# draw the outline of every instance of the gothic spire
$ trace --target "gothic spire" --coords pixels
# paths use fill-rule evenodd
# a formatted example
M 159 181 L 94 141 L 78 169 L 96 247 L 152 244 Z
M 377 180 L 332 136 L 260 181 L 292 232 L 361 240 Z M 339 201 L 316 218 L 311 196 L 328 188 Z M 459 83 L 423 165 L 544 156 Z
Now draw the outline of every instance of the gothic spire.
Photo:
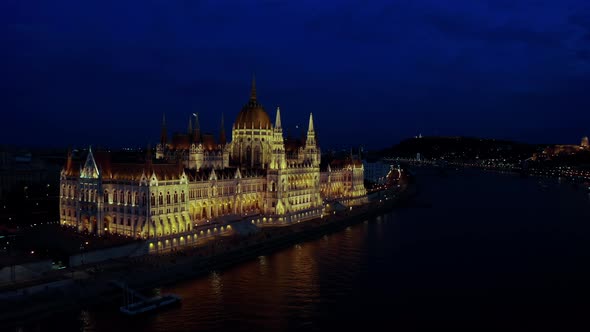
M 198 115 L 198 113 L 194 113 L 191 115 L 195 117 L 195 124 L 193 134 L 193 142 L 197 143 L 200 142 L 201 135 L 200 132 L 200 125 Z
M 280 107 L 277 107 L 276 116 L 275 125 L 275 129 L 280 129 L 281 127 L 281 120 L 280 111 Z
M 93 154 L 91 146 L 90 145 L 88 152 L 87 158 L 83 168 L 80 175 L 83 178 L 93 178 L 95 179 L 99 177 L 99 170 L 94 157 Z
M 308 129 L 308 132 L 314 132 L 313 116 L 312 113 L 310 113 Z
M 221 116 L 221 120 L 220 137 L 220 144 L 225 145 L 226 143 L 226 137 L 224 123 L 224 116 L 222 112 Z
M 72 166 L 72 148 L 70 147 L 68 147 L 67 155 L 66 170 L 68 173 L 71 170 Z

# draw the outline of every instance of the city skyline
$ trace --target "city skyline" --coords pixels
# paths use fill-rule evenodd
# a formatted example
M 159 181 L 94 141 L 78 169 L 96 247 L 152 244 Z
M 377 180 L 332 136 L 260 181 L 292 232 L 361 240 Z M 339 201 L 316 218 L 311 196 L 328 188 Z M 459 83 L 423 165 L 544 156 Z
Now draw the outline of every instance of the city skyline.
M 547 0 L 526 5 L 500 1 L 476 3 L 459 1 L 451 5 L 430 1 L 419 4 L 374 2 L 367 4 L 352 2 L 334 4 L 262 2 L 258 4 L 190 2 L 145 3 L 141 1 L 88 3 L 69 1 L 31 7 L 18 2 L 3 3 L 1 35 L 6 52 L 2 54 L 3 111 L 11 116 L 10 126 L 5 126 L 0 138 L 7 144 L 64 146 L 75 140 L 78 144 L 123 147 L 122 141 L 138 146 L 156 142 L 162 114 L 166 113 L 171 131 L 182 131 L 191 113 L 198 113 L 204 130 L 216 132 L 222 112 L 229 119 L 237 115 L 252 75 L 257 74 L 261 101 L 269 111 L 279 106 L 285 111 L 285 128 L 306 125 L 299 119 L 310 112 L 318 115 L 317 127 L 325 147 L 360 145 L 376 149 L 418 134 L 429 135 L 495 137 L 533 143 L 572 143 L 585 134 L 590 102 L 585 90 L 590 69 L 588 42 L 590 9 L 583 1 L 551 2 Z

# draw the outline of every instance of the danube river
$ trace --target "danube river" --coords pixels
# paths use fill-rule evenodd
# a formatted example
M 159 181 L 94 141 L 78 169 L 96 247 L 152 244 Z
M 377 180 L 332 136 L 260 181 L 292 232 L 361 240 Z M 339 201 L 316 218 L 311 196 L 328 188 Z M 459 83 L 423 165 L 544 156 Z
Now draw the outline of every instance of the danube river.
M 443 176 L 432 170 L 417 171 L 419 194 L 411 205 L 374 219 L 365 221 L 337 233 L 323 236 L 204 277 L 165 287 L 160 291 L 179 294 L 183 299 L 181 306 L 137 319 L 124 318 L 117 311 L 118 303 L 91 310 L 61 315 L 24 327 L 24 330 L 79 331 L 217 331 L 316 330 L 335 329 L 440 330 L 446 327 L 461 327 L 473 330 L 562 330 L 585 329 L 589 326 L 590 307 L 590 200 L 584 191 L 566 183 L 475 171 L 456 171 Z

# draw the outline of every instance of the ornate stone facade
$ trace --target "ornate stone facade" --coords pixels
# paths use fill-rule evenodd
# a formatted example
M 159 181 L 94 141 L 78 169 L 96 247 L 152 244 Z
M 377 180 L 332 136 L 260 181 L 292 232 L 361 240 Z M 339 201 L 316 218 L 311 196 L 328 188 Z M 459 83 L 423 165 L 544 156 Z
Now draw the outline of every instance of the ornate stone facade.
M 329 165 L 320 171 L 321 152 L 317 144 L 312 114 L 310 114 L 307 134 L 304 142 L 284 140 L 280 111 L 277 107 L 274 126 L 257 98 L 255 83 L 253 82 L 250 100 L 242 109 L 232 127 L 232 142 L 226 142 L 223 121 L 218 142 L 212 135 L 201 133 L 197 115 L 194 127 L 191 116 L 188 133 L 175 135 L 170 143 L 167 138 L 165 119 L 163 120 L 161 138 L 156 148 L 156 157 L 153 161 L 149 148 L 144 162 L 122 163 L 113 161 L 110 154 L 89 150 L 85 162 L 80 166 L 75 166 L 70 154 L 61 175 L 61 189 L 60 204 L 62 224 L 99 234 L 110 232 L 141 238 L 164 238 L 172 235 L 195 233 L 199 228 L 214 225 L 228 229 L 230 222 L 248 217 L 271 224 L 298 222 L 322 216 L 326 211 L 326 205 L 335 200 L 347 205 L 357 205 L 366 201 L 362 163 L 352 158 Z

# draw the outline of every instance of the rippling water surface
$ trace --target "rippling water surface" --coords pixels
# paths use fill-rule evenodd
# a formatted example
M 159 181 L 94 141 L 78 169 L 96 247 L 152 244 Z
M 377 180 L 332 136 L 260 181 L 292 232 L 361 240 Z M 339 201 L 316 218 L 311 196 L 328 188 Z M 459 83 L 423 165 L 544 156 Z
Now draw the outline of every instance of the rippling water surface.
M 449 327 L 463 327 L 474 330 L 569 330 L 587 327 L 590 314 L 590 204 L 586 193 L 568 184 L 546 181 L 549 187 L 540 185 L 538 179 L 524 179 L 514 176 L 465 171 L 442 176 L 424 170 L 419 176 L 420 193 L 413 205 L 350 227 L 340 232 L 321 237 L 198 279 L 183 282 L 160 290 L 182 295 L 182 306 L 137 319 L 124 318 L 116 310 L 117 303 L 103 308 L 62 315 L 24 328 L 28 330 L 139 331 L 169 331 L 186 330 L 205 331 L 228 330 L 240 331 L 271 330 L 379 329 L 398 330 L 438 330 Z

